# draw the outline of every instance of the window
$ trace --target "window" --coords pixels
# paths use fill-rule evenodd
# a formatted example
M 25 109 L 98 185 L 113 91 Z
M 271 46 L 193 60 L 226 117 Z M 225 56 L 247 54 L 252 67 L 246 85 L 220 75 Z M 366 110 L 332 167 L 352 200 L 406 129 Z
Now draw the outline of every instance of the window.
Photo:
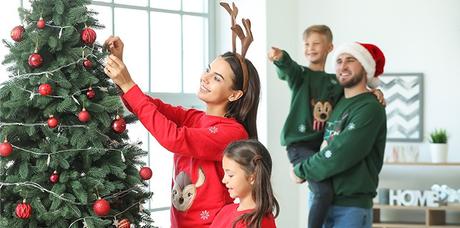
M 8 20 L 4 20 L 0 25 L 0 40 L 5 39 L 9 41 L 12 41 L 10 37 L 10 31 L 16 26 L 21 24 L 19 14 L 17 9 L 22 5 L 21 0 L 17 0 L 15 1 L 6 1 L 2 3 L 1 14 L 3 18 L 8 18 Z M 1 64 L 0 65 L 0 83 L 9 80 L 8 76 L 9 74 L 6 70 L 7 67 Z M 8 47 L 7 49 L 3 43 L 0 46 L 0 63 L 3 62 L 4 58 L 9 52 Z
M 161 98 L 164 102 L 190 107 L 202 107 L 195 94 L 199 84 L 199 77 L 209 62 L 209 55 L 213 48 L 209 41 L 211 14 L 211 1 L 207 0 L 105 0 L 103 1 L 93 1 L 91 8 L 100 14 L 96 18 L 107 27 L 98 33 L 98 42 L 102 42 L 111 34 L 122 37 L 125 47 L 125 62 L 128 67 L 133 78 L 139 85 L 144 92 L 149 92 L 152 96 Z M 138 123 L 128 127 L 131 140 L 140 140 L 144 143 L 142 148 L 149 151 L 148 163 L 154 172 L 149 188 L 154 194 L 150 202 L 144 206 L 151 209 L 155 225 L 161 227 L 170 227 L 170 191 L 172 180 L 173 164 L 172 160 L 173 154 L 166 151 L 158 143 L 141 125 Z

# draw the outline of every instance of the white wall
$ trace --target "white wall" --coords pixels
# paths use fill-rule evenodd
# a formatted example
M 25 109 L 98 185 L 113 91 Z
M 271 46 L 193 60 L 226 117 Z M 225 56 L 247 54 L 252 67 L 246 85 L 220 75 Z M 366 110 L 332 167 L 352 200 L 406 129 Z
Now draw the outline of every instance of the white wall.
M 305 185 L 295 185 L 289 178 L 289 170 L 290 166 L 285 148 L 280 145 L 280 133 L 289 110 L 290 92 L 285 81 L 281 81 L 277 76 L 274 70 L 274 66 L 266 60 L 266 53 L 269 47 L 274 46 L 289 50 L 294 59 L 299 59 L 299 55 L 294 51 L 301 47 L 301 33 L 298 29 L 298 0 L 283 1 L 275 0 L 267 0 L 267 46 L 265 52 L 260 53 L 260 58 L 264 58 L 267 63 L 267 101 L 268 99 L 267 110 L 268 140 L 267 144 L 268 148 L 271 152 L 274 163 L 274 171 L 273 180 L 274 188 L 277 194 L 281 209 L 279 218 L 277 220 L 278 227 L 307 227 L 304 225 L 300 226 L 300 223 L 307 213 L 305 211 L 299 213 L 299 208 L 306 208 L 305 199 L 298 196 L 301 189 L 305 189 Z

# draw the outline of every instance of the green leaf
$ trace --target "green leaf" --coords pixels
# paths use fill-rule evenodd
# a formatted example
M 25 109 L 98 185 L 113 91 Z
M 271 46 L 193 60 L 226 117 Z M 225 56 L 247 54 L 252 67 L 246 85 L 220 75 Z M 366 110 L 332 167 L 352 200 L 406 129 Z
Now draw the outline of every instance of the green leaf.
M 72 204 L 67 204 L 67 206 L 71 208 L 73 213 L 71 213 L 77 217 L 81 217 L 81 212 L 77 206 Z
M 58 41 L 56 37 L 52 36 L 50 36 L 48 40 L 48 44 L 51 49 L 53 50 L 57 47 Z
M 121 105 L 120 101 L 120 97 L 118 96 L 106 96 L 98 103 L 106 108 L 106 111 L 114 111 Z
M 20 176 L 24 179 L 26 179 L 28 177 L 29 171 L 29 165 L 28 165 L 29 163 L 25 161 L 23 161 L 20 166 L 19 171 Z
M 74 101 L 69 97 L 67 98 L 66 98 L 60 103 L 59 104 L 56 109 L 57 109 L 58 112 L 69 112 L 73 111 L 74 107 Z
M 87 203 L 87 197 L 88 197 L 85 190 L 83 189 L 82 184 L 78 181 L 73 181 L 71 182 L 72 190 L 78 200 L 82 203 Z
M 71 137 L 70 142 L 72 146 L 76 146 L 80 140 L 83 134 L 84 134 L 84 130 L 82 129 L 75 129 L 73 132 L 72 136 Z
M 53 198 L 52 201 L 52 203 L 49 209 L 50 211 L 54 211 L 60 206 L 63 201 L 62 200 L 57 198 Z
M 38 212 L 39 214 L 47 212 L 43 204 L 42 203 L 40 198 L 37 197 L 33 199 L 31 203 L 32 208 Z
M 60 166 L 64 169 L 69 169 L 70 165 L 67 160 L 63 159 L 60 159 Z
M 37 159 L 37 161 L 36 165 L 37 171 L 42 172 L 46 170 L 47 170 L 47 157 L 43 157 L 45 158 Z
M 62 20 L 63 16 L 58 14 L 54 14 L 53 17 L 53 22 L 58 25 L 62 24 Z M 66 30 L 65 28 L 64 31 Z
M 62 15 L 64 12 L 64 5 L 62 1 L 58 0 L 56 0 L 55 3 L 54 11 L 58 13 L 60 15 Z
M 64 191 L 65 193 L 66 188 L 65 184 L 57 183 L 52 187 L 51 191 L 59 195 L 63 193 Z M 51 194 L 49 198 L 52 199 L 56 197 L 53 196 Z
M 123 168 L 118 166 L 112 165 L 110 165 L 111 173 L 122 179 L 126 178 L 126 174 L 124 172 Z
M 27 132 L 29 136 L 32 136 L 36 134 L 36 128 L 34 127 L 28 127 Z

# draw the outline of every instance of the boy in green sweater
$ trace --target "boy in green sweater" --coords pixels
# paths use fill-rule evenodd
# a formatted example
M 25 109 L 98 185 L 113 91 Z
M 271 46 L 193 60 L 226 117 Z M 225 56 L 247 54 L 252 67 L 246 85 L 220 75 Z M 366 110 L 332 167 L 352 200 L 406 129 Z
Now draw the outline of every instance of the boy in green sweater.
M 343 94 L 343 89 L 339 84 L 334 74 L 329 74 L 324 71 L 327 56 L 333 49 L 332 38 L 332 33 L 329 27 L 325 25 L 314 25 L 307 28 L 303 33 L 304 47 L 304 55 L 310 63 L 308 67 L 302 66 L 291 59 L 288 53 L 277 48 L 273 47 L 269 51 L 268 56 L 269 60 L 275 64 L 277 72 L 279 78 L 286 81 L 292 93 L 289 113 L 285 122 L 281 135 L 281 144 L 287 147 L 288 158 L 292 165 L 294 165 L 311 156 L 319 150 L 322 141 L 324 125 L 329 116 L 333 106 Z M 320 228 L 324 222 L 327 215 L 328 209 L 332 202 L 333 196 L 332 186 L 329 180 L 325 180 L 320 182 L 310 181 L 309 186 L 314 196 L 311 202 L 313 208 L 309 211 L 308 228 Z M 304 180 L 297 180 L 291 169 L 291 177 L 298 183 L 304 182 Z
M 382 167 L 386 138 L 386 115 L 383 106 L 377 101 L 368 88 L 378 84 L 378 78 L 383 72 L 385 57 L 379 48 L 371 44 L 352 43 L 340 46 L 336 52 L 336 73 L 338 82 L 344 87 L 344 96 L 337 103 L 326 125 L 323 143 L 319 152 L 295 165 L 294 172 L 299 178 L 315 181 L 331 180 L 334 194 L 334 198 L 326 220 L 325 227 L 356 227 L 370 228 L 372 224 L 372 200 L 375 195 L 378 182 L 378 175 Z

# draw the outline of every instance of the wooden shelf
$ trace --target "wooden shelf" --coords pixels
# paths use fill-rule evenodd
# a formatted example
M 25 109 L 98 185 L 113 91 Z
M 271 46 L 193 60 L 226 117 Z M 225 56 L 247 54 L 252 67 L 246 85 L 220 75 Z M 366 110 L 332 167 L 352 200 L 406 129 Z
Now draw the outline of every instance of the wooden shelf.
M 426 228 L 426 225 L 421 223 L 420 224 L 406 223 L 373 223 L 373 228 Z
M 455 162 L 441 163 L 423 162 L 385 162 L 384 165 L 400 165 L 417 166 L 460 166 L 460 162 Z
M 453 206 L 427 207 L 411 206 L 401 206 L 381 205 L 375 204 L 373 210 L 373 228 L 422 228 L 460 228 L 460 224 L 446 224 L 446 211 L 460 212 L 460 206 L 457 205 Z M 385 222 L 381 221 L 381 214 L 382 210 L 393 210 L 416 211 L 420 211 L 424 213 L 425 217 L 425 221 L 415 222 L 389 222 Z
M 454 211 L 460 211 L 460 205 L 450 206 L 429 207 L 423 206 L 401 206 L 385 205 L 375 204 L 374 207 L 374 209 L 386 209 L 405 210 L 435 210 Z

